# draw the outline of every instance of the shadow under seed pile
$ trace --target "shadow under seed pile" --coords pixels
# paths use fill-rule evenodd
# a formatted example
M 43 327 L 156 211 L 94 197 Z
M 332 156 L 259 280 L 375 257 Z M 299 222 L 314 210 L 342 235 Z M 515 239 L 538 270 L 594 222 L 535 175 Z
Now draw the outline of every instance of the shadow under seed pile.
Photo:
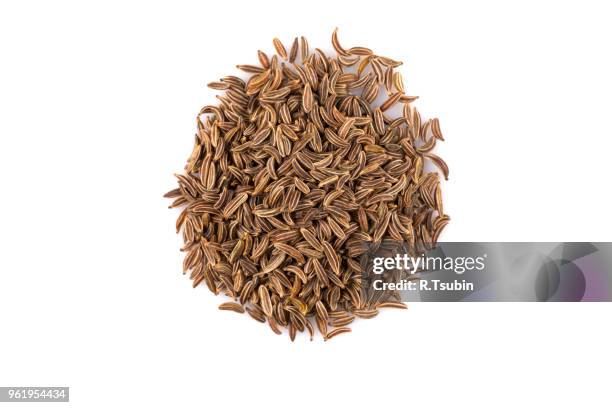
M 448 168 L 442 159 L 431 153 L 437 141 L 443 139 L 437 119 L 423 121 L 411 104 L 416 98 L 405 94 L 401 74 L 395 70 L 402 63 L 375 54 L 366 47 L 342 48 L 335 30 L 331 42 L 338 56 L 331 58 L 318 49 L 311 53 L 305 38 L 295 39 L 288 52 L 277 38 L 273 42 L 277 54 L 270 58 L 259 50 L 260 66 L 238 65 L 239 69 L 253 75 L 247 82 L 233 75 L 209 84 L 211 88 L 224 91 L 218 106 L 205 106 L 199 114 L 195 146 L 182 175 L 177 175 L 179 187 L 164 195 L 175 200 L 171 206 L 183 208 L 176 224 L 184 239 L 184 271 L 189 272 L 194 287 L 204 282 L 214 294 L 224 293 L 237 301 L 222 304 L 219 308 L 249 315 L 258 321 L 265 322 L 279 335 L 285 326 L 293 341 L 297 332 L 307 330 L 313 339 L 313 321 L 326 340 L 351 330 L 347 327 L 356 317 L 369 318 L 376 316 L 380 307 L 406 308 L 397 297 L 366 299 L 361 287 L 362 269 L 359 257 L 370 247 L 386 240 L 401 241 L 424 249 L 436 244 L 439 234 L 451 219 L 443 212 L 439 173 L 423 171 L 428 160 L 448 178 Z M 403 110 L 401 117 L 393 118 L 387 112 L 400 104 Z M 386 92 L 387 98 L 380 106 L 372 106 L 381 92 Z

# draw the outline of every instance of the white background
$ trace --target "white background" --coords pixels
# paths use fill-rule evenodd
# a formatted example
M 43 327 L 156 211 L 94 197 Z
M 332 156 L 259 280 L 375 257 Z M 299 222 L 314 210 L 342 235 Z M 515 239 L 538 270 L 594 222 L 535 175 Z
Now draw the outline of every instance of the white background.
M 204 289 L 193 290 L 181 271 L 180 241 L 173 231 L 176 214 L 160 196 L 175 185 L 172 173 L 180 171 L 191 149 L 197 111 L 216 99 L 205 83 L 236 72 L 235 63 L 255 63 L 258 47 L 271 53 L 274 35 L 289 43 L 297 35 L 305 35 L 311 44 L 329 51 L 331 30 L 340 26 L 340 41 L 347 46 L 363 45 L 400 60 L 408 92 L 421 96 L 416 105 L 426 117 L 439 116 L 447 141 L 438 151 L 449 163 L 452 177 L 445 187 L 445 206 L 452 219 L 442 240 L 563 241 L 611 241 L 609 167 L 610 163 L 612 73 L 610 11 L 604 2 L 397 2 L 381 1 L 234 2 L 52 2 L 6 1 L 0 7 L 0 238 L 0 386 L 71 386 L 71 405 L 82 407 L 135 406 L 219 407 L 224 406 L 414 406 L 610 406 L 609 371 L 611 364 L 610 304 L 411 304 L 408 311 L 388 311 L 375 320 L 354 323 L 353 332 L 326 343 L 298 338 L 294 344 L 243 316 L 215 310 L 220 301 Z

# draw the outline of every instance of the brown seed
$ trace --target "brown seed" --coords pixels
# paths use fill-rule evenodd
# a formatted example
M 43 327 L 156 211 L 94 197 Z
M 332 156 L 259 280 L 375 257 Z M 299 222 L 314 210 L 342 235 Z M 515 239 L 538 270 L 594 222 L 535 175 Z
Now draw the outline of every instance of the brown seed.
M 257 217 L 266 218 L 273 217 L 277 215 L 281 212 L 279 208 L 274 208 L 272 209 L 263 209 L 253 210 L 253 214 L 257 216 Z
M 299 251 L 295 248 L 291 246 L 281 242 L 274 243 L 274 247 L 298 261 L 299 265 L 305 262 L 305 260 L 303 256 L 300 251 Z
M 403 80 L 402 76 L 400 72 L 394 72 L 392 78 L 394 86 L 398 92 L 403 94 L 405 91 Z
M 376 131 L 379 135 L 384 135 L 385 133 L 385 126 L 384 117 L 381 109 L 379 107 L 375 109 L 374 114 L 374 127 Z
M 290 50 L 289 57 L 289 62 L 294 63 L 298 53 L 299 44 L 298 39 L 296 36 L 293 42 Z
M 330 322 L 331 327 L 340 327 L 345 326 L 351 323 L 355 320 L 355 316 L 348 316 L 336 319 L 335 319 Z
M 449 172 L 448 166 L 447 165 L 443 159 L 442 159 L 438 156 L 434 154 L 429 153 L 424 155 L 426 157 L 434 163 L 442 172 L 446 180 L 448 180 Z
M 313 109 L 314 105 L 314 97 L 311 89 L 309 84 L 305 84 L 302 96 L 302 105 L 305 112 L 308 113 Z
M 379 308 L 392 308 L 403 309 L 407 309 L 407 305 L 405 303 L 399 302 L 385 302 L 375 305 Z
M 309 49 L 308 42 L 306 38 L 302 36 L 300 39 L 301 60 L 303 64 L 307 59 L 309 55 Z
M 298 188 L 303 194 L 307 194 L 310 193 L 310 187 L 299 178 L 298 177 L 294 177 L 294 183 L 297 189 Z
M 282 58 L 286 60 L 287 58 L 287 53 L 285 48 L 281 41 L 277 38 L 273 38 L 273 44 L 276 51 L 278 55 Z
M 317 239 L 315 235 L 307 229 L 306 228 L 302 228 L 301 227 L 300 232 L 306 241 L 307 242 L 315 249 L 322 252 L 323 248 L 321 242 Z
M 399 101 L 402 96 L 401 92 L 397 92 L 389 97 L 380 107 L 380 110 L 384 112 L 385 111 L 387 110 Z
M 266 319 L 263 313 L 260 309 L 261 308 L 246 308 L 247 313 L 255 320 L 262 323 L 266 321 Z
M 434 118 L 433 120 L 432 118 L 432 123 L 431 128 L 432 126 L 432 132 L 435 138 L 444 141 L 444 138 L 440 128 L 439 120 L 438 118 Z
M 373 52 L 371 49 L 364 47 L 352 47 L 352 48 L 348 50 L 348 53 L 353 55 L 364 56 L 369 56 L 373 54 Z
M 316 307 L 316 313 L 319 318 L 325 321 L 326 321 L 330 318 L 329 317 L 328 313 L 324 304 L 321 300 L 318 300 L 315 305 Z
M 271 272 L 277 268 L 284 262 L 285 258 L 285 254 L 281 253 L 273 258 L 269 263 L 262 268 L 261 274 L 265 274 Z
M 344 56 L 348 56 L 350 55 L 340 44 L 338 40 L 337 31 L 338 33 L 338 28 L 335 28 L 332 35 L 332 45 L 336 52 L 340 55 Z
M 329 317 L 332 318 L 336 319 L 339 318 L 344 318 L 350 316 L 350 315 L 347 311 L 341 310 L 337 311 L 333 311 L 329 312 Z
M 268 320 L 269 325 L 271 329 L 275 334 L 280 335 L 282 334 L 281 330 L 279 329 L 275 319 L 273 318 L 275 317 L 269 317 Z
M 329 332 L 325 337 L 325 341 L 329 340 L 336 336 L 344 333 L 348 333 L 352 331 L 350 328 L 346 327 L 339 327 Z
M 379 310 L 354 310 L 353 313 L 356 316 L 365 319 L 369 319 L 374 317 L 378 315 L 379 314 Z
M 243 306 L 237 303 L 231 302 L 226 302 L 221 304 L 218 308 L 221 310 L 233 311 L 239 313 L 244 313 L 245 310 L 244 310 Z
M 332 246 L 326 241 L 322 242 L 323 247 L 323 251 L 332 269 L 336 275 L 340 275 L 340 262 L 337 255 L 334 250 Z
M 224 219 L 228 219 L 248 198 L 248 194 L 246 193 L 240 193 L 229 202 L 226 206 L 223 213 L 223 217 Z
M 273 312 L 273 308 L 269 294 L 268 290 L 265 286 L 261 285 L 262 286 L 259 286 L 258 292 L 260 299 L 260 305 L 265 315 L 269 317 L 272 316 Z
M 229 89 L 230 85 L 228 83 L 224 82 L 211 82 L 206 85 L 209 87 L 209 88 L 217 90 L 225 90 Z
M 327 331 L 327 322 L 326 320 L 321 318 L 317 315 L 315 318 L 318 330 L 324 338 L 327 336 L 328 329 Z
M 237 65 L 237 68 L 248 73 L 262 73 L 266 70 L 264 68 L 255 66 L 253 65 L 248 65 L 242 64 L 244 65 Z
M 258 51 L 258 58 L 260 63 L 263 68 L 268 69 L 270 65 L 270 62 L 268 56 L 263 51 L 259 50 Z

